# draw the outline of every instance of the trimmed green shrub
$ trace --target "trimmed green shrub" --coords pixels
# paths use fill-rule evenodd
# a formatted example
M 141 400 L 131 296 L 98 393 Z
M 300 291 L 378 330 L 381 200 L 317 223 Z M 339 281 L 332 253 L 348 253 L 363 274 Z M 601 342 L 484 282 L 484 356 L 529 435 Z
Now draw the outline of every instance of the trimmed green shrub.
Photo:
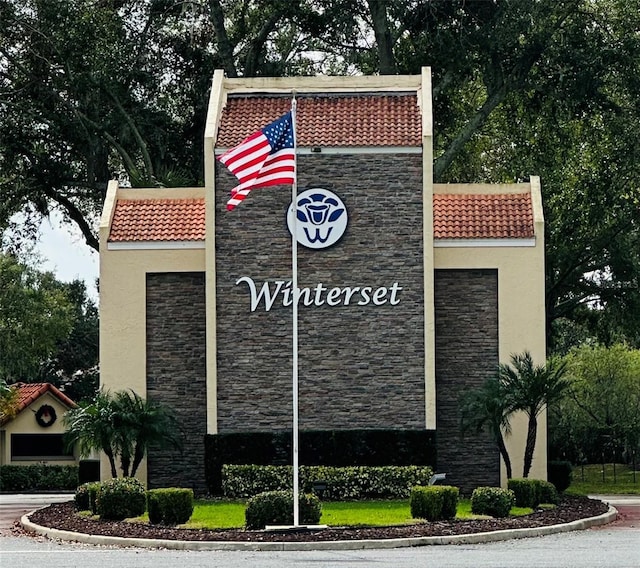
M 73 491 L 78 485 L 78 466 L 72 466 L 36 464 L 27 466 L 9 465 L 0 466 L 0 491 L 41 491 L 45 490 L 64 491 Z
M 129 478 L 115 478 L 102 482 L 97 492 L 96 501 L 96 512 L 101 518 L 111 520 L 122 520 L 126 518 L 141 516 L 146 511 L 146 492 L 144 487 L 140 481 L 135 478 L 127 477 Z
M 442 518 L 447 520 L 452 519 L 456 516 L 459 496 L 459 488 L 452 486 L 438 486 L 442 491 L 443 504 L 442 513 Z
M 572 464 L 568 461 L 549 461 L 547 465 L 547 478 L 555 487 L 559 493 L 563 492 L 571 485 L 572 479 Z
M 192 515 L 194 507 L 194 494 L 192 489 L 178 488 L 160 488 L 147 491 L 147 507 L 150 523 L 155 524 L 175 525 L 186 523 Z
M 299 471 L 301 487 L 307 492 L 311 491 L 314 482 L 323 481 L 327 486 L 324 495 L 324 499 L 337 500 L 383 498 L 409 498 L 412 486 L 427 485 L 433 471 L 429 466 L 388 466 L 376 467 L 358 466 L 341 468 L 325 466 L 302 466 Z M 262 492 L 271 491 L 291 490 L 293 482 L 293 471 L 291 466 L 224 465 L 222 470 L 223 484 L 223 494 L 230 498 L 247 498 Z
M 514 492 L 515 496 L 515 505 L 519 507 L 524 507 L 537 508 L 542 503 L 557 504 L 559 500 L 558 492 L 553 484 L 544 480 L 534 479 L 510 479 L 508 482 L 508 488 Z
M 262 529 L 269 525 L 293 525 L 293 493 L 289 491 L 271 491 L 258 494 L 248 501 L 245 513 L 246 529 Z M 312 494 L 301 494 L 299 498 L 299 518 L 301 524 L 318 524 L 321 516 L 321 504 L 318 498 Z
M 90 510 L 92 514 L 96 514 L 96 501 L 97 493 L 100 487 L 100 482 L 89 482 L 81 485 L 77 488 L 74 498 L 75 505 L 77 510 L 82 511 Z
M 550 482 L 542 480 L 533 480 L 535 484 L 536 488 L 537 501 L 535 507 L 542 503 L 549 504 L 558 504 L 560 500 L 558 492 L 554 484 Z
M 454 518 L 456 514 L 459 491 L 457 487 L 449 486 L 418 486 L 411 489 L 410 504 L 411 514 L 413 518 L 422 518 L 431 521 Z
M 525 478 L 513 478 L 508 480 L 508 489 L 512 490 L 515 496 L 515 505 L 518 507 L 522 507 L 535 508 L 539 504 L 537 486 L 536 480 Z
M 488 515 L 499 518 L 508 516 L 511 509 L 515 503 L 515 496 L 512 490 L 495 487 L 479 487 L 473 491 L 471 499 L 471 505 L 472 513 L 482 515 Z
M 32 476 L 29 475 L 29 466 L 9 466 L 0 466 L 0 490 L 5 491 L 23 491 L 32 488 Z

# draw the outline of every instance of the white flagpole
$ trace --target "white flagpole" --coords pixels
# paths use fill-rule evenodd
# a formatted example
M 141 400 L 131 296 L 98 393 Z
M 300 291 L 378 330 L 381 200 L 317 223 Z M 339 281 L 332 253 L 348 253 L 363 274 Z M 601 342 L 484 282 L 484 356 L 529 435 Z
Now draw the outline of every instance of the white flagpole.
M 294 90 L 291 104 L 292 124 L 294 136 L 294 182 L 292 186 L 292 205 L 293 209 L 292 232 L 292 288 L 293 292 L 292 315 L 292 366 L 293 398 L 293 508 L 294 527 L 299 526 L 299 487 L 298 426 L 298 297 L 297 258 L 297 164 L 296 116 L 297 104 Z

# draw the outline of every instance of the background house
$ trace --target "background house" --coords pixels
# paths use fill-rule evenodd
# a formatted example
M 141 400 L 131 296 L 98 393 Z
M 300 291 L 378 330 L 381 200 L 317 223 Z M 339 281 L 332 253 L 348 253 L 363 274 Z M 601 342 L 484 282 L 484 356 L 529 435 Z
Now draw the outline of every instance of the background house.
M 78 463 L 78 457 L 73 450 L 67 450 L 63 442 L 64 429 L 63 416 L 69 410 L 78 406 L 51 383 L 19 383 L 14 386 L 18 389 L 17 414 L 12 418 L 5 418 L 0 423 L 0 465 L 32 465 L 37 462 L 52 465 L 73 465 Z

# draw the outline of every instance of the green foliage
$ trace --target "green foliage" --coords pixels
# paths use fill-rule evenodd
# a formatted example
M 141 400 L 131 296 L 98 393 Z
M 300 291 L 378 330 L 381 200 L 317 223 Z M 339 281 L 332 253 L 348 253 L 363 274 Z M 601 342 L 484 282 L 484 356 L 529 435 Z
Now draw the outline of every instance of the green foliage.
M 526 351 L 521 354 L 515 354 L 511 356 L 510 364 L 499 364 L 498 377 L 503 385 L 508 407 L 510 412 L 522 411 L 528 416 L 528 425 L 524 456 L 523 477 L 527 478 L 533 461 L 538 425 L 537 420 L 539 415 L 546 406 L 559 402 L 565 397 L 570 387 L 570 382 L 566 377 L 566 362 L 551 358 L 546 364 L 535 364 L 532 355 Z
M 41 272 L 20 263 L 13 257 L 0 252 L 0 378 L 12 383 L 22 380 L 29 382 L 38 374 L 40 364 L 54 353 L 58 342 L 65 340 L 71 331 L 73 323 L 72 307 L 67 294 L 56 280 L 53 274 L 48 272 Z
M 76 509 L 80 511 L 84 511 L 88 510 L 92 512 L 92 514 L 97 514 L 96 501 L 98 491 L 100 488 L 100 482 L 90 482 L 79 485 L 77 489 L 74 498 Z
M 533 480 L 536 486 L 537 503 L 536 506 L 540 504 L 552 504 L 556 505 L 561 501 L 557 490 L 554 484 L 548 481 L 542 480 Z
M 8 384 L 4 379 L 0 378 L 0 422 L 3 423 L 6 421 L 10 420 L 16 416 L 18 409 L 19 392 L 17 388 Z
M 78 482 L 78 466 L 51 465 L 39 464 L 26 466 L 8 465 L 0 466 L 0 491 L 44 491 L 48 490 L 63 491 L 76 489 Z
M 293 525 L 293 494 L 289 491 L 271 491 L 257 494 L 248 501 L 245 516 L 246 529 L 262 529 L 267 525 Z M 321 503 L 315 495 L 309 494 L 304 494 L 299 496 L 299 518 L 301 524 L 318 524 L 321 516 Z
M 486 429 L 493 439 L 505 463 L 507 478 L 512 478 L 512 467 L 510 457 L 503 437 L 510 434 L 511 430 L 509 418 L 511 413 L 510 402 L 504 383 L 496 376 L 487 379 L 481 386 L 466 393 L 461 399 L 460 422 L 461 431 L 463 435 L 469 432 L 480 433 Z
M 547 464 L 547 475 L 548 479 L 555 487 L 559 494 L 563 492 L 571 485 L 573 473 L 573 467 L 570 461 L 556 461 L 550 460 Z
M 508 489 L 514 492 L 515 500 L 515 506 L 520 507 L 524 507 L 535 508 L 539 504 L 538 497 L 536 480 L 530 479 L 523 479 L 515 478 L 508 480 Z
M 122 520 L 126 518 L 141 516 L 146 511 L 146 492 L 144 487 L 140 481 L 134 478 L 128 477 L 123 478 L 116 478 L 105 481 L 100 484 L 96 497 L 96 512 L 102 519 L 111 520 Z
M 112 477 L 117 477 L 116 461 L 119 457 L 123 477 L 134 476 L 149 447 L 153 443 L 178 446 L 180 441 L 177 421 L 169 409 L 162 405 L 145 400 L 133 391 L 120 391 L 113 394 L 106 391 L 99 391 L 92 403 L 81 406 L 66 413 L 64 418 L 67 445 L 77 444 L 82 456 L 87 456 L 94 450 L 103 451 L 109 459 Z
M 82 280 L 76 280 L 69 283 L 60 282 L 59 286 L 66 294 L 69 300 L 73 314 L 73 324 L 69 334 L 64 340 L 58 341 L 55 349 L 49 358 L 41 363 L 37 381 L 44 382 L 50 382 L 62 390 L 68 396 L 77 403 L 88 402 L 92 400 L 98 391 L 99 375 L 98 362 L 98 331 L 99 325 L 98 310 L 95 304 L 87 294 L 86 285 Z
M 515 498 L 515 507 L 536 508 L 542 503 L 549 504 L 557 504 L 559 501 L 559 496 L 555 486 L 550 482 L 537 479 L 510 479 L 508 482 L 508 488 L 513 491 Z
M 581 495 L 608 494 L 621 495 L 625 494 L 640 495 L 640 473 L 636 462 L 629 465 L 618 463 L 583 464 L 575 469 L 571 485 L 566 493 Z
M 488 515 L 499 518 L 507 517 L 511 509 L 515 504 L 515 494 L 509 489 L 505 489 L 494 487 L 479 487 L 473 490 L 471 501 L 471 506 L 473 514 L 484 515 Z
M 550 408 L 550 444 L 552 455 L 565 457 L 575 463 L 607 461 L 617 461 L 622 457 L 630 461 L 633 455 L 640 456 L 640 350 L 634 350 L 624 345 L 617 344 L 610 347 L 584 345 L 570 352 L 564 359 L 573 378 L 570 396 Z
M 153 524 L 175 525 L 186 523 L 190 518 L 194 509 L 194 495 L 192 489 L 178 488 L 161 488 L 147 491 L 147 506 L 149 517 L 149 521 Z
M 459 491 L 457 487 L 447 486 L 417 486 L 412 488 L 410 498 L 411 517 L 416 518 L 422 518 L 431 521 L 454 518 L 456 514 Z
M 376 467 L 358 466 L 341 468 L 325 466 L 301 466 L 299 470 L 300 486 L 310 492 L 315 481 L 326 482 L 327 488 L 324 494 L 324 499 L 337 500 L 384 498 L 408 498 L 412 487 L 418 485 L 426 485 L 433 472 L 429 466 L 386 466 Z M 235 498 L 250 497 L 261 492 L 291 489 L 293 480 L 292 466 L 224 465 L 223 470 L 223 492 L 226 497 Z

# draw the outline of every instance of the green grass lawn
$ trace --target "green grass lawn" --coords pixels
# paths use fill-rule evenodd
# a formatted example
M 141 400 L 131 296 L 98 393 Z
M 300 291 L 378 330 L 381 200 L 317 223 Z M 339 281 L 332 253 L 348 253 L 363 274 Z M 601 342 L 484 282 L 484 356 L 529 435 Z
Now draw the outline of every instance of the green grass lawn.
M 630 466 L 623 464 L 610 464 L 591 464 L 583 466 L 575 466 L 573 470 L 573 481 L 567 492 L 580 495 L 599 494 L 640 494 L 640 471 L 636 471 L 634 477 L 634 472 Z
M 332 526 L 377 526 L 400 525 L 420 522 L 411 517 L 409 504 L 408 500 L 383 500 L 340 502 L 323 502 L 320 523 Z M 228 501 L 218 500 L 214 501 L 196 500 L 194 512 L 189 522 L 183 526 L 187 528 L 240 528 L 244 526 L 244 518 L 245 504 L 239 501 Z M 471 513 L 471 505 L 469 500 L 461 500 L 458 506 L 457 518 L 479 518 Z M 521 515 L 531 513 L 532 509 L 514 508 L 510 514 Z M 149 520 L 146 516 L 139 520 Z

